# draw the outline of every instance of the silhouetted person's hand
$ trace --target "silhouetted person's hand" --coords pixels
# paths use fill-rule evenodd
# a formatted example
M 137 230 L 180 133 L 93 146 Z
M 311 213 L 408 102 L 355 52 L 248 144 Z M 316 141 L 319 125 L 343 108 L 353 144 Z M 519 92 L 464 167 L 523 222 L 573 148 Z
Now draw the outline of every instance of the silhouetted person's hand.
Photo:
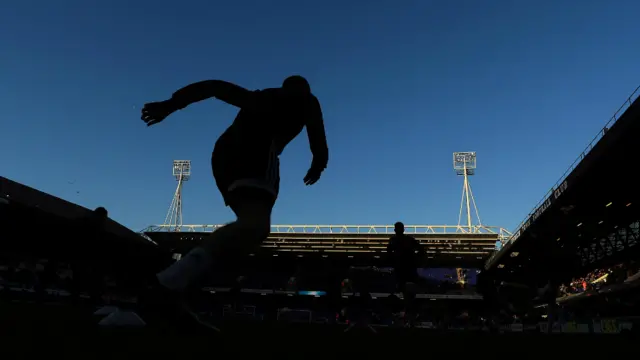
M 142 110 L 142 114 L 141 119 L 149 126 L 159 123 L 167 117 L 178 109 L 173 101 L 169 100 L 164 101 L 154 102 L 145 104 Z
M 318 168 L 312 167 L 311 167 L 305 177 L 304 180 L 305 185 L 312 185 L 316 183 L 320 178 L 323 170 Z

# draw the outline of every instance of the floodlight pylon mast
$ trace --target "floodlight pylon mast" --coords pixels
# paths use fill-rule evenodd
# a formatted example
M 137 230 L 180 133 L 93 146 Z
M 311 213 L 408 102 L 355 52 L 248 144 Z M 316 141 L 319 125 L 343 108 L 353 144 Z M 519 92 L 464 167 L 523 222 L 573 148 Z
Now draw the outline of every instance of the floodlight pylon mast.
M 472 205 L 475 212 L 478 227 L 483 225 L 482 224 L 470 184 L 469 177 L 475 174 L 476 164 L 476 152 L 455 152 L 453 155 L 453 166 L 456 174 L 464 177 L 461 202 L 460 207 L 458 226 L 462 226 L 463 214 L 466 215 L 466 225 L 468 228 L 469 232 L 473 232 L 472 211 L 471 209 Z
M 168 231 L 181 231 L 183 223 L 182 220 L 182 191 L 184 183 L 190 179 L 191 171 L 191 165 L 190 160 L 173 160 L 173 175 L 178 183 L 177 187 L 174 194 L 173 199 L 164 221 L 164 226 L 168 227 Z

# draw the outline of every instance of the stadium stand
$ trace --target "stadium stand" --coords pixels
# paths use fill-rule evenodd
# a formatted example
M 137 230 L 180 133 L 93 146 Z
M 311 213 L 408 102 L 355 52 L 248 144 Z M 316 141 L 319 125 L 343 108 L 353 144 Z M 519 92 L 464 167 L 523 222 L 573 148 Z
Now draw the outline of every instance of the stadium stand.
M 628 99 L 628 107 L 617 113 L 560 180 L 523 222 L 505 246 L 490 258 L 481 277 L 484 295 L 491 296 L 501 291 L 508 301 L 522 303 L 547 303 L 552 307 L 557 302 L 562 304 L 560 312 L 584 296 L 600 294 L 605 299 L 622 296 L 616 289 L 625 291 L 626 296 L 637 297 L 633 291 L 640 249 L 638 245 L 640 212 L 639 195 L 634 177 L 629 175 L 627 169 L 632 168 L 638 151 L 638 134 L 640 130 L 640 100 L 632 101 L 638 90 Z M 583 313 L 581 318 L 588 318 L 596 315 Z M 549 295 L 545 300 L 543 293 Z M 583 295 L 576 296 L 577 291 Z
M 103 209 L 89 210 L 6 179 L 2 178 L 1 195 L 5 200 L 0 208 L 1 225 L 4 230 L 1 243 L 2 253 L 0 271 L 3 297 L 20 302 L 67 304 L 89 308 L 106 305 L 122 306 L 135 301 L 135 289 L 154 268 L 169 261 L 172 254 L 161 250 L 155 243 L 105 217 Z M 203 310 L 222 322 L 259 321 L 286 323 L 327 323 L 348 325 L 354 316 L 374 327 L 404 327 L 408 321 L 402 312 L 401 294 L 396 294 L 392 273 L 388 269 L 366 266 L 354 269 L 346 265 L 331 273 L 332 261 L 322 259 L 268 263 L 270 272 L 264 272 L 265 264 L 262 259 L 254 263 L 250 257 L 244 267 L 246 272 L 239 283 L 235 277 L 219 277 L 215 283 L 203 288 Z M 447 274 L 431 281 L 428 293 L 419 295 L 420 318 L 411 320 L 423 328 L 452 328 L 463 329 L 482 326 L 479 298 L 470 284 L 460 284 L 455 269 L 449 269 Z M 360 310 L 364 298 L 358 291 L 367 286 L 369 305 L 366 312 Z M 445 306 L 434 299 L 453 301 Z

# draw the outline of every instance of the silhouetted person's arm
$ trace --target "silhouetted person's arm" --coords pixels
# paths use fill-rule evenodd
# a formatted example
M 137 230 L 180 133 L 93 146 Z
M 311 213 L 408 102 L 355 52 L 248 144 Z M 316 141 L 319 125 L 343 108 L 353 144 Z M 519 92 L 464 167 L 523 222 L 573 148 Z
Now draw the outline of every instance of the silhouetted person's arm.
M 419 241 L 412 237 L 411 238 L 414 250 L 418 255 L 421 258 L 425 256 L 426 254 L 424 247 L 421 246 L 419 242 Z
M 395 250 L 395 243 L 394 238 L 390 238 L 392 239 L 389 239 L 388 244 L 386 248 L 386 252 L 389 254 L 393 253 Z
M 388 242 L 388 244 L 386 248 L 386 256 L 388 261 L 392 261 L 394 253 L 395 253 L 397 245 L 396 242 L 395 237 L 391 237 Z
M 178 109 L 184 108 L 196 102 L 211 98 L 216 98 L 229 104 L 241 108 L 246 107 L 251 96 L 252 92 L 244 88 L 229 82 L 218 80 L 207 80 L 188 85 L 180 89 L 174 93 L 171 99 L 175 104 Z
M 219 80 L 208 80 L 191 84 L 180 89 L 174 93 L 170 100 L 148 103 L 143 106 L 141 119 L 149 126 L 162 122 L 169 115 L 194 103 L 210 98 L 216 98 L 234 106 L 242 108 L 249 106 L 254 93 L 237 85 L 227 82 Z
M 327 166 L 328 162 L 328 149 L 322 111 L 320 104 L 316 97 L 314 95 L 308 108 L 306 123 L 307 132 L 311 151 L 313 156 L 312 164 L 306 177 L 304 182 L 308 185 L 315 183 L 319 178 L 321 174 Z

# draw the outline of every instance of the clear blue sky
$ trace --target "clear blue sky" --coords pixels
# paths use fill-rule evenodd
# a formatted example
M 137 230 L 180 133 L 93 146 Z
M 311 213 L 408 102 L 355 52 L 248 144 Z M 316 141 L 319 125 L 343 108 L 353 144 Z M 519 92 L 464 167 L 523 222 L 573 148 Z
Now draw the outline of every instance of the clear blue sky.
M 0 131 L 1 175 L 88 207 L 105 206 L 113 218 L 136 230 L 163 221 L 177 182 L 170 176 L 172 159 L 192 159 L 193 177 L 184 190 L 184 223 L 223 223 L 232 219 L 232 213 L 224 207 L 211 176 L 209 161 L 214 141 L 231 122 L 237 110 L 215 100 L 197 104 L 150 129 L 138 118 L 142 103 L 164 99 L 181 86 L 204 79 L 224 79 L 252 89 L 278 86 L 285 75 L 306 75 L 323 106 L 331 155 L 329 168 L 317 186 L 304 187 L 302 180 L 311 161 L 306 136 L 301 136 L 283 153 L 281 196 L 273 215 L 274 223 L 305 224 L 388 224 L 400 220 L 410 224 L 457 224 L 462 182 L 452 170 L 452 151 L 477 151 L 478 169 L 472 183 L 483 223 L 513 229 L 564 171 L 640 81 L 639 2 L 631 0 L 479 1 L 363 1 L 148 1 L 23 0 L 5 3 L 0 14 Z

